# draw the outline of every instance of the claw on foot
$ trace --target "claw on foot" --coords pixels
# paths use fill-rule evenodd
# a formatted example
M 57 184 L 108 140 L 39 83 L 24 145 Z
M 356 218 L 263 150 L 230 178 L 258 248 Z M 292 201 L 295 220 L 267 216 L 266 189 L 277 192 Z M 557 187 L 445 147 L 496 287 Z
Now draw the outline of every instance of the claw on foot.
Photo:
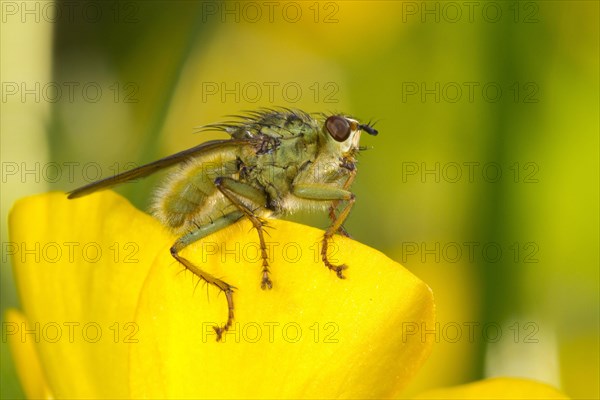
M 222 326 L 212 326 L 216 334 L 216 341 L 219 342 L 222 338 L 223 334 L 227 332 L 228 329 L 232 326 L 234 318 L 233 291 L 234 287 L 227 285 L 229 286 L 222 291 L 225 293 L 228 305 L 228 318 L 226 323 Z
M 343 265 L 336 265 L 332 266 L 334 269 L 338 278 L 343 279 L 345 279 L 345 276 L 343 275 L 343 271 L 348 268 L 345 264 L 341 264 Z
M 227 330 L 226 326 L 221 327 L 215 326 L 212 328 L 215 330 L 216 336 L 216 341 L 219 342 L 222 338 L 222 334 Z
M 347 265 L 343 264 L 339 265 L 330 264 L 328 260 L 324 259 L 323 261 L 326 267 L 335 272 L 336 272 L 337 277 L 341 279 L 345 279 L 345 276 L 343 275 L 343 271 L 347 269 Z
M 273 285 L 271 279 L 267 276 L 269 275 L 265 275 L 262 280 L 261 283 L 261 289 L 265 290 L 269 290 L 272 289 Z
M 328 247 L 328 237 L 324 237 L 322 243 L 321 256 L 322 260 L 326 267 L 333 271 L 335 271 L 338 278 L 345 279 L 345 277 L 342 272 L 348 268 L 346 264 L 336 265 L 332 264 L 328 259 L 327 255 Z

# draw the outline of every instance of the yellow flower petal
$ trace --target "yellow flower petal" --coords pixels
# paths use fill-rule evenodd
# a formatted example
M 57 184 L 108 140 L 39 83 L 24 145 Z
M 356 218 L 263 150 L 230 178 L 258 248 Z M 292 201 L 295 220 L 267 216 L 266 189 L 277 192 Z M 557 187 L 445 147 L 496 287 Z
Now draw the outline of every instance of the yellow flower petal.
M 195 280 L 189 272 L 173 277 L 175 268 L 168 252 L 168 243 L 164 244 L 145 285 L 138 311 L 140 343 L 132 348 L 131 372 L 133 397 L 207 398 L 368 398 L 385 396 L 405 385 L 428 355 L 433 335 L 423 341 L 420 334 L 407 335 L 407 324 L 420 327 L 422 322 L 433 328 L 433 304 L 430 289 L 403 268 L 380 253 L 351 240 L 336 236 L 335 242 L 339 247 L 334 258 L 349 265 L 345 280 L 340 280 L 321 263 L 318 250 L 323 231 L 290 222 L 270 221 L 269 235 L 273 290 L 260 289 L 260 264 L 256 235 L 247 221 L 205 238 L 203 244 L 192 246 L 185 254 L 204 269 L 238 288 L 234 297 L 236 314 L 234 329 L 225 336 L 225 343 L 217 343 L 212 327 L 223 323 L 226 316 L 226 299 L 210 286 L 207 291 L 202 284 L 193 295 Z M 210 257 L 202 253 L 203 247 L 211 253 L 221 252 Z
M 68 200 L 63 192 L 29 197 L 17 202 L 11 212 L 9 219 L 10 250 L 13 254 L 13 267 L 21 302 L 28 324 L 25 328 L 33 331 L 25 339 L 34 342 L 37 336 L 40 359 L 53 394 L 60 398 L 122 398 L 128 396 L 127 366 L 128 345 L 123 343 L 123 336 L 134 329 L 134 312 L 143 281 L 157 251 L 151 244 L 168 236 L 154 219 L 134 209 L 125 199 L 109 191 L 80 200 Z
M 27 319 L 44 327 L 71 321 L 78 322 L 73 343 L 63 338 L 52 344 L 43 336 L 37 347 L 51 389 L 57 397 L 295 397 L 382 397 L 399 391 L 418 370 L 430 352 L 434 335 L 420 335 L 420 327 L 433 327 L 433 298 L 428 286 L 380 253 L 349 239 L 336 236 L 334 259 L 348 264 L 347 279 L 341 281 L 321 264 L 318 247 L 323 231 L 288 222 L 270 221 L 269 242 L 274 289 L 267 291 L 260 290 L 260 260 L 255 232 L 247 221 L 229 227 L 183 250 L 182 254 L 206 270 L 238 288 L 235 293 L 235 324 L 223 342 L 216 343 L 213 326 L 224 323 L 227 313 L 225 298 L 214 287 L 201 285 L 194 291 L 197 280 L 172 259 L 168 250 L 175 238 L 153 220 L 110 191 L 69 202 L 62 193 L 34 197 L 18 202 L 11 215 L 11 240 L 33 248 L 40 242 L 41 260 L 34 260 L 22 252 L 14 255 L 15 274 Z M 62 242 L 95 243 L 103 250 L 101 258 L 91 263 L 92 255 L 75 251 L 75 259 L 49 262 L 54 256 L 42 250 L 49 243 Z M 81 325 L 94 322 L 103 335 L 95 344 L 81 335 Z
M 32 399 L 52 399 L 53 396 L 48 385 L 42 369 L 35 345 L 35 341 L 23 339 L 21 328 L 29 324 L 20 312 L 10 309 L 6 311 L 6 316 L 3 328 L 3 332 L 6 336 L 14 361 L 16 369 L 21 379 L 22 387 L 27 398 Z
M 459 386 L 428 391 L 414 398 L 416 399 L 568 399 L 569 397 L 549 385 L 531 380 L 516 378 L 491 378 L 484 380 L 475 382 Z

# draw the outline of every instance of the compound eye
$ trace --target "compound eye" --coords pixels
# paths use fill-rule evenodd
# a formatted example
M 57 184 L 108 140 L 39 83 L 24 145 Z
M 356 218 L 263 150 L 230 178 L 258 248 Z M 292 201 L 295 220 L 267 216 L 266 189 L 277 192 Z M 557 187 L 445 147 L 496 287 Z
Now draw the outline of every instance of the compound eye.
M 327 118 L 325 125 L 328 132 L 336 141 L 341 142 L 345 141 L 350 135 L 351 129 L 350 125 L 347 119 L 339 116 L 331 116 Z

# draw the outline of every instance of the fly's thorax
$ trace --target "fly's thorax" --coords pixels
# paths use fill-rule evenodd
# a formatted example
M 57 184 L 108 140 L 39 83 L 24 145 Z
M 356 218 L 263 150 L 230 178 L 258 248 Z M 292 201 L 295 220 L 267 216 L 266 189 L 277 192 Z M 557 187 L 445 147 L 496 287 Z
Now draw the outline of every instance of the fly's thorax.
M 316 135 L 300 135 L 292 137 L 282 138 L 271 151 L 263 152 L 246 153 L 240 160 L 242 167 L 240 171 L 240 180 L 264 191 L 268 200 L 267 208 L 278 212 L 282 200 L 291 190 L 294 181 L 304 165 L 311 164 L 316 157 L 317 151 Z
M 342 187 L 344 182 L 347 180 L 354 166 L 353 162 L 349 164 L 353 167 L 348 168 L 347 161 L 336 154 L 332 154 L 325 152 L 320 152 L 313 162 L 303 167 L 299 172 L 294 182 L 295 185 L 309 185 L 320 184 L 337 187 Z

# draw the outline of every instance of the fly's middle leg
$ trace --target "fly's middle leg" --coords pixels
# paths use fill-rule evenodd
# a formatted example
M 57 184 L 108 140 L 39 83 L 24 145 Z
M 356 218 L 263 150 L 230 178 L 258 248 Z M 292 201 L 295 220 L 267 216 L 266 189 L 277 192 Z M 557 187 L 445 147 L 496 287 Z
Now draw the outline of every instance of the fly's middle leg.
M 215 179 L 215 185 L 221 193 L 247 217 L 252 223 L 258 234 L 262 261 L 262 273 L 261 286 L 262 290 L 271 289 L 273 285 L 270 276 L 267 247 L 264 237 L 264 227 L 267 223 L 255 214 L 251 207 L 256 208 L 265 207 L 266 203 L 266 198 L 263 192 L 252 186 L 242 182 L 237 181 L 231 178 L 223 177 Z

